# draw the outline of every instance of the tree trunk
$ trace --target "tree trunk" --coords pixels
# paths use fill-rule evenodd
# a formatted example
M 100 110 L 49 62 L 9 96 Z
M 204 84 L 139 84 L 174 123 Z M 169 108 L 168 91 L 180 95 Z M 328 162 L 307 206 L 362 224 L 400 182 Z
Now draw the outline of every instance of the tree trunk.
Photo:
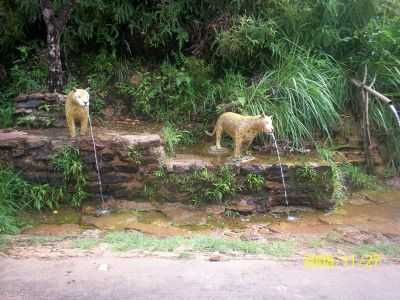
M 64 76 L 62 68 L 61 53 L 60 41 L 62 33 L 69 18 L 70 13 L 75 2 L 75 0 L 67 0 L 61 8 L 56 17 L 53 6 L 50 0 L 41 0 L 40 4 L 41 4 L 42 15 L 46 25 L 47 31 L 48 60 L 48 90 L 51 92 L 62 92 L 64 85 Z
M 48 88 L 50 92 L 62 91 L 64 84 L 64 79 L 62 67 L 60 45 L 60 34 L 56 31 L 54 26 L 48 26 L 47 38 L 48 50 Z

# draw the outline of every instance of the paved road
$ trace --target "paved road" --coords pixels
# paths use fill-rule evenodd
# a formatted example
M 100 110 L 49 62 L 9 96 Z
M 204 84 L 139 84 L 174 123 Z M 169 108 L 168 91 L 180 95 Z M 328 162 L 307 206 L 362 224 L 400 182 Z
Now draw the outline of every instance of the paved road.
M 98 300 L 107 299 L 244 299 L 347 299 L 355 300 L 384 299 L 400 299 L 400 265 L 383 265 L 369 269 L 354 267 L 341 267 L 312 269 L 306 268 L 300 264 L 250 260 L 211 262 L 200 260 L 179 260 L 148 258 L 83 257 L 58 260 L 16 259 L 0 257 L 0 300 L 19 299 L 94 299 Z M 107 264 L 110 268 L 106 271 L 98 270 L 101 264 Z

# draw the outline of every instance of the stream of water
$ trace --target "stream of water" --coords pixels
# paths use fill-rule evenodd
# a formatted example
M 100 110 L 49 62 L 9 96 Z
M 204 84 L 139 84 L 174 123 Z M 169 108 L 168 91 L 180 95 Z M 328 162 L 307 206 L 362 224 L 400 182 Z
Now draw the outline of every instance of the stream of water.
M 280 156 L 279 150 L 276 139 L 274 133 L 271 133 L 272 139 L 273 139 L 273 143 L 275 147 L 278 159 L 278 161 L 280 168 L 282 182 L 284 190 L 285 204 L 287 208 L 288 209 L 289 203 L 288 202 L 287 190 L 286 183 L 284 176 L 283 169 Z M 294 217 L 289 215 L 289 210 L 288 210 L 287 211 L 287 217 L 289 218 L 287 219 L 291 221 L 297 219 Z
M 90 130 L 93 146 L 94 153 L 96 166 L 98 182 L 99 190 L 100 195 L 102 203 L 102 207 L 104 207 L 104 201 L 102 185 L 100 169 L 99 167 L 97 153 L 96 146 L 94 138 L 93 129 L 90 115 L 89 113 L 88 118 L 89 122 Z
M 284 192 L 285 202 L 286 206 L 288 206 L 288 202 L 287 191 L 286 184 L 284 176 L 283 169 L 282 165 L 279 151 L 276 139 L 274 133 L 271 133 L 271 134 L 276 151 L 280 168 L 281 175 L 283 187 L 284 187 Z

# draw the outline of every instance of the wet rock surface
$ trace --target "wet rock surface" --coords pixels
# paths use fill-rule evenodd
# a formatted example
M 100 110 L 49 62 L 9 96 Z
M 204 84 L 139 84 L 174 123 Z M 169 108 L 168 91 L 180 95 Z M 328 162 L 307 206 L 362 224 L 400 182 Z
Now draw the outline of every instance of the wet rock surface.
M 57 225 L 49 224 L 41 224 L 33 228 L 29 228 L 23 231 L 23 234 L 31 235 L 44 236 L 62 236 L 62 237 L 66 236 L 66 232 L 69 236 L 76 236 L 80 234 L 83 230 L 81 228 L 78 224 L 61 224 Z
M 191 207 L 185 206 L 179 203 L 172 203 L 170 204 L 165 204 L 159 208 L 166 216 L 166 217 L 170 219 L 173 224 L 178 225 L 184 226 L 189 225 L 205 225 L 207 222 L 207 217 L 208 217 L 207 213 L 201 210 L 196 209 L 195 207 Z

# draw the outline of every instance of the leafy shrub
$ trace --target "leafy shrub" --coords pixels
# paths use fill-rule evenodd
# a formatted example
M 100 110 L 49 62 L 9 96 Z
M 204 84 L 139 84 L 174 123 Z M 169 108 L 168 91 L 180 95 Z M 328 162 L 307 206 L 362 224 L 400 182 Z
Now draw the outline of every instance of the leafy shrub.
M 63 150 L 59 152 L 53 157 L 52 162 L 56 170 L 61 171 L 64 176 L 64 184 L 63 189 L 65 197 L 70 201 L 72 205 L 78 207 L 87 196 L 87 194 L 85 191 L 87 180 L 84 170 L 82 162 L 80 161 L 79 150 L 70 146 L 66 146 Z
M 10 84 L 8 88 L 10 92 L 11 92 L 15 95 L 22 93 L 27 93 L 35 91 L 42 90 L 46 88 L 47 73 L 47 66 L 41 63 L 38 56 L 35 55 L 38 46 L 29 47 L 23 46 L 18 48 L 19 52 L 19 59 L 15 60 L 13 66 L 10 70 Z
M 45 66 L 41 65 L 35 65 L 31 66 L 27 65 L 17 64 L 11 68 L 10 74 L 12 85 L 11 87 L 15 95 L 22 93 L 27 93 L 40 90 L 44 90 L 46 87 L 47 70 Z
M 209 118 L 209 113 L 213 111 L 215 103 L 212 93 L 213 90 L 211 82 L 212 76 L 212 70 L 203 61 L 192 58 L 185 58 L 180 66 L 174 66 L 169 63 L 163 63 L 158 70 L 139 72 L 133 76 L 136 78 L 136 83 L 127 82 L 119 84 L 118 87 L 121 94 L 130 97 L 130 105 L 133 113 L 152 119 L 167 121 L 180 122 L 199 120 L 203 118 Z
M 238 69 L 244 70 L 246 71 L 254 69 L 258 69 L 271 63 L 271 57 L 279 51 L 279 47 L 276 42 L 277 27 L 274 21 L 270 20 L 266 21 L 246 16 L 242 16 L 236 20 L 234 25 L 227 30 L 222 30 L 217 33 L 215 42 L 216 52 L 216 56 L 221 58 L 223 62 Z
M 398 29 L 400 25 L 400 16 L 390 18 L 376 18 L 371 20 L 365 29 L 358 33 L 357 38 L 362 45 L 360 53 L 354 58 L 354 64 L 358 64 L 357 68 L 363 71 L 363 66 L 367 63 L 370 74 L 375 74 L 377 77 L 376 86 L 378 90 L 384 91 L 386 96 L 397 98 L 400 96 L 400 81 L 399 77 L 400 73 L 400 47 L 397 42 L 400 37 L 400 33 Z
M 400 48 L 397 41 L 400 37 L 399 29 L 400 23 L 400 17 L 397 16 L 389 18 L 384 17 L 371 19 L 366 28 L 357 33 L 356 37 L 361 46 L 360 51 L 353 59 L 352 63 L 360 69 L 360 75 L 363 70 L 360 66 L 368 65 L 369 74 L 376 77 L 375 89 L 379 91 L 392 99 L 397 104 L 400 96 Z M 388 162 L 388 166 L 400 170 L 400 146 L 398 142 L 400 135 L 397 122 L 393 114 L 388 107 L 372 97 L 370 104 L 370 109 L 371 128 L 374 134 L 382 144 L 381 151 Z M 357 77 L 361 78 L 362 74 Z

